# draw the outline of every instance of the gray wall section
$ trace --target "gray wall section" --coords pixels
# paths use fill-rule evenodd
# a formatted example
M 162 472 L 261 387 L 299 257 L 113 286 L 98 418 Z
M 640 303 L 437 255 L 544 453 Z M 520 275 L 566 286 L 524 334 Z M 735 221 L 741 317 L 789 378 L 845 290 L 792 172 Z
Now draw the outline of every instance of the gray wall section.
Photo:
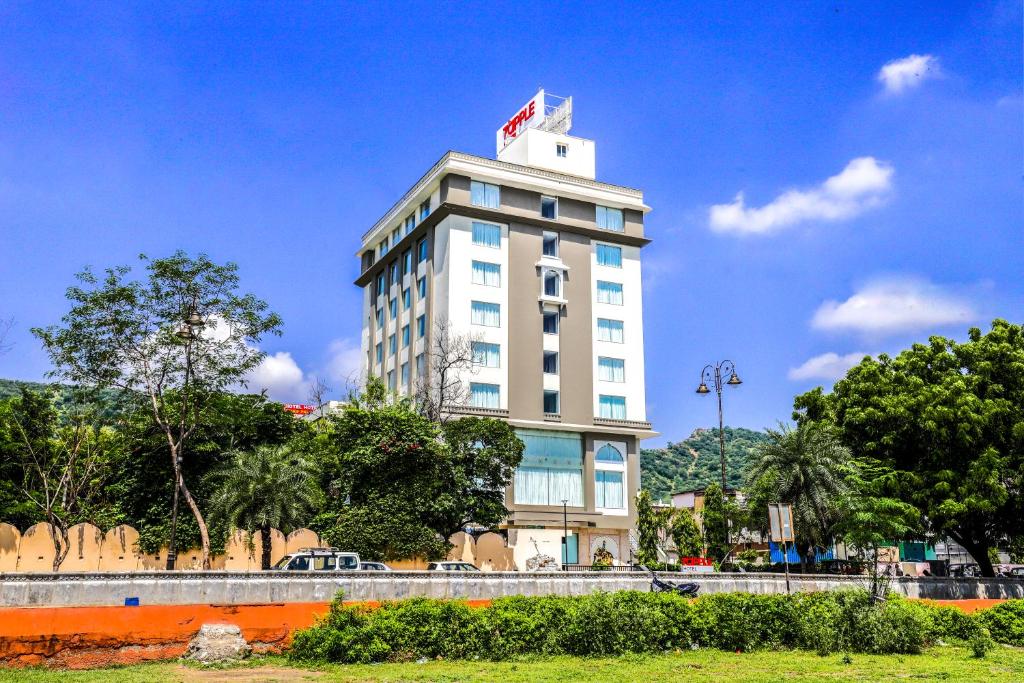
M 563 298 L 569 302 L 562 310 L 559 333 L 560 395 L 562 421 L 575 424 L 593 424 L 594 412 L 593 389 L 593 335 L 591 269 L 591 239 L 571 233 L 560 232 L 560 258 L 570 270 L 563 282 Z M 538 277 L 537 290 L 539 295 L 540 285 Z
M 418 596 L 441 598 L 490 599 L 510 595 L 579 595 L 598 591 L 649 590 L 650 577 L 643 573 L 597 572 L 449 574 L 425 572 L 364 573 L 360 572 L 298 576 L 287 572 L 237 573 L 214 573 L 156 572 L 131 574 L 0 575 L 0 607 L 38 607 L 123 605 L 126 597 L 138 598 L 141 605 L 177 605 L 200 604 L 236 605 L 330 601 L 342 590 L 346 600 L 361 601 L 396 599 Z M 892 591 L 913 598 L 950 599 L 993 599 L 1024 598 L 1024 581 L 1009 579 L 900 578 L 892 581 Z M 738 591 L 759 594 L 786 593 L 783 575 L 728 574 L 676 575 L 664 573 L 663 579 L 695 581 L 703 594 Z M 867 577 L 815 576 L 795 576 L 790 579 L 794 592 L 866 587 Z
M 511 223 L 509 229 L 509 306 L 508 382 L 509 415 L 512 419 L 543 420 L 543 375 L 542 371 L 543 325 L 541 309 L 538 301 L 541 285 L 536 263 L 540 260 L 542 251 L 542 229 Z

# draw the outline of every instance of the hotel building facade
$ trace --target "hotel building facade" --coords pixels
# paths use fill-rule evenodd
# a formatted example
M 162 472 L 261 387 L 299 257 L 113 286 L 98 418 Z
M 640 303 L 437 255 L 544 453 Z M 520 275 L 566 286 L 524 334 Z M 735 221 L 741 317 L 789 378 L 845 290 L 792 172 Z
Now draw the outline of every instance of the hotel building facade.
M 627 562 L 636 518 L 635 497 L 640 485 L 639 449 L 641 439 L 654 435 L 646 418 L 641 271 L 646 206 L 641 191 L 595 180 L 595 142 L 570 135 L 572 99 L 554 101 L 541 91 L 497 132 L 497 159 L 449 151 L 431 168 L 361 237 L 359 285 L 364 293 L 362 344 L 366 375 L 379 377 L 396 393 L 408 396 L 430 371 L 431 346 L 440 324 L 471 342 L 472 367 L 462 371 L 466 404 L 452 408 L 453 414 L 494 416 L 510 422 L 526 445 L 523 460 L 506 495 L 508 540 L 519 568 L 539 550 L 570 564 L 590 564 L 596 548 L 605 547 L 618 562 Z M 562 551 L 563 523 L 568 525 L 568 542 Z

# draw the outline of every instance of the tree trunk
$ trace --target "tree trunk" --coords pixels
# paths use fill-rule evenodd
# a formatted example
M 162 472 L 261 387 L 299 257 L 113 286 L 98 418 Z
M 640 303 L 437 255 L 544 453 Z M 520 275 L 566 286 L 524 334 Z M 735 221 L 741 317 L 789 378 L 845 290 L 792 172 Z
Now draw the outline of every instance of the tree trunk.
M 68 536 L 67 530 L 58 524 L 55 518 L 51 518 L 50 523 L 55 547 L 55 551 L 53 563 L 53 572 L 58 572 L 61 564 L 68 554 L 70 544 Z
M 207 570 L 211 569 L 209 531 L 203 516 L 195 500 L 186 486 L 183 474 L 179 468 L 178 473 L 179 489 L 182 496 L 191 510 L 199 528 L 201 540 L 202 552 L 202 569 Z
M 271 563 L 271 527 L 269 524 L 265 524 L 260 528 L 261 536 L 261 567 L 264 571 L 270 569 Z
M 977 542 L 961 537 L 955 533 L 950 533 L 951 537 L 967 550 L 977 563 L 984 577 L 995 577 L 994 567 L 988 556 L 988 551 L 990 546 L 987 541 Z

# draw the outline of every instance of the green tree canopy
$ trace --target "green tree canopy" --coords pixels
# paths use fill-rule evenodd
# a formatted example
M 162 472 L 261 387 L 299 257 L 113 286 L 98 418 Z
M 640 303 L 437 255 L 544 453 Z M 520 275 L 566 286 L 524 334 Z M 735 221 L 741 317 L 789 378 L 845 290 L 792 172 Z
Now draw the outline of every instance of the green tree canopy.
M 834 423 L 843 442 L 859 458 L 873 460 L 893 472 L 894 496 L 921 511 L 931 536 L 949 535 L 969 551 L 987 576 L 994 574 L 988 549 L 1024 535 L 1024 329 L 997 319 L 987 334 L 973 327 L 964 343 L 934 335 L 927 344 L 915 344 L 895 357 L 866 358 L 837 383 L 830 395 L 817 389 L 796 398 L 794 417 L 801 423 Z

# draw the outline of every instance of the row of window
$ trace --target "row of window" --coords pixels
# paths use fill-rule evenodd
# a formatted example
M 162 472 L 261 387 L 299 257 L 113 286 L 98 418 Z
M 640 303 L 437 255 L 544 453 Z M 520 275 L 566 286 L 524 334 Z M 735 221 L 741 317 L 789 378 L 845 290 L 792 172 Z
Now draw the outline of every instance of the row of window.
M 500 186 L 480 181 L 471 181 L 471 201 L 472 205 L 485 208 L 500 209 Z M 595 221 L 598 228 L 618 232 L 624 232 L 624 214 L 622 209 L 595 205 Z M 558 197 L 541 196 L 539 210 L 541 217 L 553 220 L 558 219 Z
M 419 315 L 416 320 L 416 331 L 417 339 L 423 338 L 426 333 L 426 319 L 425 315 Z M 410 325 L 405 325 L 400 329 L 401 339 L 401 348 L 407 348 L 410 343 L 410 338 L 411 334 Z M 387 337 L 388 347 L 388 354 L 392 355 L 396 353 L 398 349 L 398 335 L 393 333 Z M 376 342 L 375 351 L 375 361 L 379 364 L 383 362 L 384 348 L 384 342 Z M 383 313 L 379 310 L 377 314 Z
M 583 507 L 583 465 L 582 440 L 579 434 L 554 433 L 535 430 L 517 430 L 517 436 L 525 443 L 522 460 L 514 475 L 513 489 L 515 505 L 560 505 L 564 503 L 573 507 Z M 625 445 L 599 441 L 594 458 L 595 486 L 594 504 L 597 509 L 625 510 L 627 506 Z
M 500 385 L 480 382 L 470 382 L 470 405 L 479 408 L 496 409 L 500 408 Z M 599 399 L 599 418 L 626 420 L 626 398 L 622 396 L 600 394 Z M 543 409 L 545 413 L 559 414 L 560 410 L 559 401 L 559 392 L 554 390 L 544 390 L 543 395 Z
M 409 362 L 403 362 L 400 367 L 398 376 L 394 370 L 389 370 L 386 374 L 386 384 L 388 389 L 392 391 L 397 391 L 399 380 L 403 388 L 409 386 L 410 374 Z M 418 377 L 424 376 L 426 369 L 426 355 L 422 353 L 417 355 L 415 359 L 416 371 Z
M 500 344 L 473 340 L 471 344 L 471 355 L 473 364 L 480 367 L 495 368 L 500 368 Z M 598 378 L 602 381 L 621 383 L 625 382 L 624 369 L 624 359 L 600 356 L 598 360 Z M 555 351 L 544 351 L 542 359 L 542 370 L 544 374 L 559 375 L 559 353 Z
M 471 301 L 471 324 L 490 327 L 500 327 L 500 304 L 480 301 Z M 614 305 L 623 305 L 623 292 L 621 283 L 598 281 L 597 302 Z M 622 322 L 599 318 L 599 340 L 622 342 Z M 477 284 L 490 284 L 498 287 L 500 283 L 500 269 L 495 264 L 495 270 L 489 271 L 482 268 L 478 271 L 476 267 L 479 262 L 474 261 L 473 282 Z M 544 278 L 544 295 L 556 298 L 560 296 L 561 275 L 554 271 L 547 271 Z M 558 334 L 558 311 L 544 311 L 544 332 L 550 334 Z
M 390 238 L 386 236 L 377 246 L 378 260 L 388 253 L 390 247 L 392 250 L 401 240 L 404 235 L 408 235 L 415 227 L 417 223 L 417 213 L 414 211 L 401 223 L 392 231 Z M 422 222 L 430 213 L 430 198 L 421 203 L 419 209 L 419 221 Z
M 387 290 L 388 284 L 393 285 L 400 284 L 402 276 L 413 272 L 413 257 L 412 250 L 408 249 L 403 252 L 401 259 L 392 261 L 386 269 L 382 269 L 377 276 L 374 296 L 382 296 Z M 427 239 L 421 239 L 417 246 L 417 262 L 421 263 L 427 261 L 429 254 L 429 244 Z
M 402 306 L 403 310 L 409 310 L 412 306 L 412 296 L 410 288 L 407 287 L 402 290 L 401 296 Z M 398 315 L 398 298 L 391 298 L 388 302 L 388 312 L 391 320 L 397 319 Z M 427 291 L 426 278 L 422 277 L 417 280 L 417 297 L 421 300 L 425 298 Z M 383 328 L 385 323 L 384 308 L 376 308 L 376 322 L 378 328 Z

